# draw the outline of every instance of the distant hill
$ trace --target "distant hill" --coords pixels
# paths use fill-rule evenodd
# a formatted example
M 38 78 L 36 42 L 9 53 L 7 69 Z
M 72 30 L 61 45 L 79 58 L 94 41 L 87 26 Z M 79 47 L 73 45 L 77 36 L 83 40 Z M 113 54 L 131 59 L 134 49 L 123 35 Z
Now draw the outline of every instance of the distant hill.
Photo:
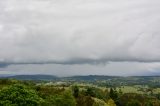
M 82 81 L 88 81 L 103 80 L 110 80 L 114 81 L 112 80 L 119 82 L 117 81 L 121 82 L 125 81 L 123 82 L 137 81 L 141 82 L 148 81 L 152 80 L 156 78 L 156 79 L 160 79 L 160 77 L 158 76 L 135 76 L 125 77 L 115 76 L 111 76 L 95 75 L 79 76 L 63 77 L 59 77 L 52 75 L 41 75 L 37 74 L 39 75 L 0 75 L 0 78 L 18 79 L 19 80 L 44 80 L 48 81 L 53 80 L 67 80 Z
M 96 75 L 89 75 L 87 76 L 78 76 L 66 77 L 63 79 L 74 80 L 78 81 L 81 80 L 88 81 L 101 80 L 107 80 L 115 78 L 120 78 L 116 76 L 110 76 Z
M 94 75 L 82 76 L 78 76 L 64 77 L 59 77 L 51 75 L 3 75 L 1 76 L 0 74 L 0 78 L 7 78 L 11 79 L 26 80 L 56 80 L 60 79 L 67 80 L 74 80 L 78 81 L 82 80 L 87 81 L 102 80 L 106 80 L 116 78 L 118 77 L 112 76 L 106 76 Z
M 14 75 L 8 74 L 0 74 L 0 78 L 5 77 L 12 76 Z
M 4 76 L 0 78 L 4 78 L 15 79 L 22 80 L 53 80 L 60 79 L 58 77 L 50 75 L 16 75 L 12 76 Z

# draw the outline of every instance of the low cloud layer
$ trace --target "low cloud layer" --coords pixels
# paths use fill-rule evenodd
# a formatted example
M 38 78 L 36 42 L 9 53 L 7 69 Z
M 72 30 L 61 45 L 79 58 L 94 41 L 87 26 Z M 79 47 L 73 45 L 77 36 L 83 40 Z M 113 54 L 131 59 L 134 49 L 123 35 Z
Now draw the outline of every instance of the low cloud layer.
M 45 74 L 63 76 L 82 75 L 109 75 L 124 76 L 128 76 L 139 75 L 137 76 L 146 75 L 160 75 L 160 71 L 159 73 L 160 67 L 160 63 L 148 63 L 130 62 L 110 62 L 109 64 L 105 65 L 97 64 L 99 65 L 85 64 L 77 64 L 71 65 L 53 64 L 33 64 L 9 65 L 8 67 L 4 68 L 1 69 L 0 74 L 38 74 Z
M 127 61 L 128 62 L 160 62 L 160 12 L 160 1 L 156 0 L 152 1 L 153 0 L 77 0 L 79 1 L 71 0 L 0 0 L 0 5 L 0 67 L 4 67 L 13 64 L 74 64 L 87 64 L 85 63 L 93 64 L 104 63 L 112 61 L 113 62 Z

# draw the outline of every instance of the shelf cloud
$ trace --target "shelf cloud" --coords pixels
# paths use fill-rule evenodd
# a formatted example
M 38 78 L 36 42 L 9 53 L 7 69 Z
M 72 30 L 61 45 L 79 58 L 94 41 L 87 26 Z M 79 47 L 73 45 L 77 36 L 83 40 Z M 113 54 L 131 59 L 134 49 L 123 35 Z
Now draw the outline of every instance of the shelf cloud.
M 9 65 L 15 64 L 60 64 L 64 65 L 81 64 L 104 64 L 110 62 L 145 62 L 149 63 L 156 62 L 160 62 L 160 11 L 160 1 L 158 0 L 150 1 L 152 0 L 82 0 L 77 0 L 79 1 L 71 0 L 1 0 L 0 5 L 0 67 L 5 67 Z

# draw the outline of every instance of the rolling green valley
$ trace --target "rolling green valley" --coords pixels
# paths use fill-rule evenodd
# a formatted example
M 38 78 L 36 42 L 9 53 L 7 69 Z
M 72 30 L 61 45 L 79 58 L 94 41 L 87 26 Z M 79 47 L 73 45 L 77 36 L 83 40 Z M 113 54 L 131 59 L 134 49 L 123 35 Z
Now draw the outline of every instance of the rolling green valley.
M 94 75 L 88 76 L 84 76 L 62 77 L 58 77 L 46 75 L 18 75 L 14 76 L 5 77 L 1 78 L 0 83 L 0 105 L 5 106 L 160 106 L 160 78 L 157 76 L 144 76 L 146 77 L 140 76 L 127 77 L 105 76 L 98 76 Z

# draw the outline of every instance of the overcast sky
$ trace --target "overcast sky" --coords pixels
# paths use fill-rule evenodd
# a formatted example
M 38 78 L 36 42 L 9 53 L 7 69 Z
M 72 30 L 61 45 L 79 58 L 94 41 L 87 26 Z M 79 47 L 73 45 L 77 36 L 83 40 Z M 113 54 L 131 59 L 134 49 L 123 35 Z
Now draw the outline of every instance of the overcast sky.
M 132 75 L 160 75 L 160 0 L 0 0 L 0 74 L 51 74 L 60 76 L 97 74 L 100 75 L 121 75 L 125 76 Z

